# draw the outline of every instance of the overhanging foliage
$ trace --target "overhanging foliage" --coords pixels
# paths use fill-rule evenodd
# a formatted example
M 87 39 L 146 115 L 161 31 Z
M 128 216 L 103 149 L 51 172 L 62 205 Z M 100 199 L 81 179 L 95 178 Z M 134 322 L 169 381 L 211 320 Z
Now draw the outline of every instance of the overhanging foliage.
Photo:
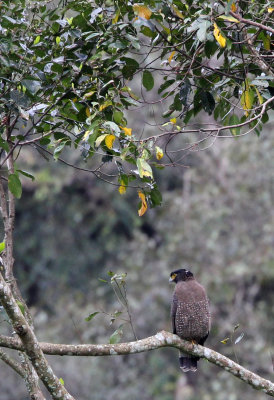
M 263 123 L 268 122 L 268 111 L 271 106 L 273 93 L 272 40 L 273 30 L 271 26 L 273 11 L 267 2 L 221 2 L 215 3 L 200 1 L 145 1 L 141 3 L 118 1 L 59 1 L 56 8 L 56 2 L 42 1 L 13 1 L 1 2 L 1 70 L 0 77 L 2 96 L 0 102 L 1 122 L 1 149 L 10 155 L 25 145 L 30 145 L 62 162 L 61 155 L 65 148 L 75 148 L 85 161 L 93 157 L 95 167 L 90 170 L 96 176 L 118 186 L 123 195 L 129 185 L 135 187 L 141 200 L 139 216 L 147 210 L 147 204 L 152 207 L 161 204 L 161 196 L 154 178 L 154 169 L 179 164 L 183 153 L 196 149 L 203 144 L 211 145 L 217 137 L 244 135 L 254 130 L 259 136 Z M 163 109 L 162 121 L 157 122 L 153 137 L 141 131 L 139 126 L 128 126 L 126 110 L 137 110 L 150 104 L 145 94 L 152 90 L 157 98 L 153 103 L 161 104 Z M 169 147 L 175 139 L 192 131 L 193 140 L 188 147 L 169 153 Z M 16 197 L 21 197 L 20 176 L 24 171 L 17 170 L 9 179 L 10 189 Z M 207 125 L 197 124 L 196 120 L 201 112 L 208 114 L 210 119 Z M 112 160 L 117 172 L 109 174 L 108 165 Z M 137 81 L 141 84 L 137 94 L 132 90 Z M 1 166 L 5 167 L 7 156 L 2 159 Z

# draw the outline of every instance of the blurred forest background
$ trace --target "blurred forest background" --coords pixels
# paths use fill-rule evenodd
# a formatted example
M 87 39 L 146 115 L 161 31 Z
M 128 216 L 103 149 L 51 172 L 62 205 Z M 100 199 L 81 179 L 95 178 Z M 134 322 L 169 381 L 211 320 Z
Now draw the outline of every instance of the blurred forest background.
M 116 187 L 97 180 L 89 174 L 46 160 L 33 150 L 24 150 L 24 167 L 36 176 L 35 181 L 25 180 L 22 199 L 18 203 L 15 234 L 16 264 L 16 276 L 35 317 L 39 340 L 59 343 L 108 343 L 110 335 L 122 324 L 119 320 L 110 325 L 110 317 L 103 313 L 98 314 L 89 323 L 84 319 L 96 310 L 111 313 L 122 310 L 111 287 L 97 278 L 109 280 L 107 272 L 127 273 L 127 293 L 134 326 L 138 338 L 149 336 L 162 329 L 170 330 L 170 304 L 173 287 L 168 284 L 169 273 L 176 268 L 188 267 L 206 288 L 211 301 L 212 331 L 206 344 L 266 378 L 273 378 L 274 259 L 273 255 L 274 235 L 274 171 L 273 166 L 274 152 L 273 123 L 268 123 L 259 139 L 254 133 L 239 139 L 218 140 L 208 150 L 190 153 L 184 160 L 188 168 L 166 169 L 159 172 L 158 180 L 163 194 L 163 205 L 146 213 L 142 218 L 138 217 L 136 195 L 129 190 L 125 196 L 120 195 Z M 200 361 L 197 374 L 181 374 L 176 351 L 169 348 L 140 355 L 90 358 L 50 357 L 53 366 L 72 394 L 83 400 L 155 400 L 206 400 L 263 399 L 267 396 L 254 390 L 206 361 Z M 25 387 L 7 366 L 0 363 L 1 400 L 28 399 Z M 124 325 L 122 341 L 135 340 L 130 325 Z M 238 344 L 233 343 L 243 333 L 243 338 Z M 226 344 L 220 342 L 230 337 Z M 2 320 L 2 331 L 6 323 Z

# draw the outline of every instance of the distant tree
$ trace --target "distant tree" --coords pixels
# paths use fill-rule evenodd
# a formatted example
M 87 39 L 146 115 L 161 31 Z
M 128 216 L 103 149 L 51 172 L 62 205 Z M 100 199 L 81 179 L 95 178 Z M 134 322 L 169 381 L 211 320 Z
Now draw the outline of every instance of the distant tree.
M 214 144 L 216 139 L 237 138 L 253 132 L 260 136 L 262 125 L 268 121 L 268 112 L 273 105 L 274 96 L 273 67 L 273 10 L 266 1 L 256 2 L 207 2 L 199 0 L 182 2 L 177 0 L 136 3 L 117 1 L 33 1 L 12 0 L 1 2 L 0 33 L 0 82 L 2 95 L 0 100 L 1 164 L 0 196 L 4 230 L 4 239 L 0 245 L 2 260 L 0 279 L 0 300 L 19 339 L 0 336 L 0 346 L 21 350 L 22 364 L 18 363 L 1 350 L 0 357 L 24 378 L 31 398 L 45 399 L 38 382 L 40 377 L 53 399 L 73 399 L 51 369 L 43 353 L 68 354 L 74 351 L 71 347 L 62 351 L 62 345 L 39 344 L 34 330 L 32 318 L 13 275 L 13 233 L 15 214 L 15 198 L 19 199 L 22 194 L 21 176 L 34 179 L 30 173 L 20 168 L 20 157 L 25 146 L 30 146 L 42 156 L 49 157 L 76 169 L 90 172 L 100 179 L 117 186 L 121 196 L 130 187 L 136 188 L 140 200 L 139 213 L 141 217 L 151 207 L 161 204 L 161 195 L 154 178 L 155 168 L 180 165 L 189 152 L 205 149 Z M 124 354 L 170 345 L 198 354 L 227 369 L 246 382 L 274 396 L 274 385 L 234 364 L 211 351 L 185 343 L 165 332 L 147 342 L 133 344 L 128 347 L 117 345 L 105 347 L 106 351 Z M 140 126 L 128 126 L 127 110 L 137 110 L 159 104 L 163 109 L 161 121 L 155 121 L 153 126 L 154 134 L 140 130 Z M 69 149 L 92 166 L 88 168 L 67 161 L 65 149 Z M 208 115 L 206 123 L 199 122 L 202 112 Z M 193 135 L 187 145 L 182 139 L 187 135 Z M 155 96 L 154 100 L 148 100 L 150 90 Z

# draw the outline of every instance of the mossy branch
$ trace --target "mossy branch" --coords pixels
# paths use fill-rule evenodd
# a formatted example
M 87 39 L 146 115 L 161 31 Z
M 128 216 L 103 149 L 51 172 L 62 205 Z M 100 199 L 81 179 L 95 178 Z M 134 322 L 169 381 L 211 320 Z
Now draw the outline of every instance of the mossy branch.
M 71 356 L 100 356 L 121 355 L 134 354 L 154 350 L 165 347 L 173 347 L 193 355 L 206 359 L 210 362 L 224 369 L 254 388 L 260 390 L 273 397 L 274 397 L 274 383 L 250 371 L 223 355 L 211 349 L 182 340 L 178 336 L 165 331 L 161 331 L 155 335 L 141 340 L 125 343 L 96 345 L 92 344 L 71 345 L 40 342 L 39 345 L 44 354 L 50 355 Z M 24 347 L 19 340 L 13 338 L 0 335 L 0 347 L 6 347 L 13 349 L 24 351 Z

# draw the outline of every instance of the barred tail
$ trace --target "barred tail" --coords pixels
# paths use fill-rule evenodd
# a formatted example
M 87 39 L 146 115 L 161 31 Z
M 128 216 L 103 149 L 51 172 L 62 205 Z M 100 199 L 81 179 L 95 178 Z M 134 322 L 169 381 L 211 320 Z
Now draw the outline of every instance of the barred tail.
M 186 354 L 182 353 L 180 353 L 179 360 L 180 367 L 183 372 L 190 372 L 188 371 L 196 372 L 197 370 L 197 363 L 199 359 L 199 357 L 187 356 Z

